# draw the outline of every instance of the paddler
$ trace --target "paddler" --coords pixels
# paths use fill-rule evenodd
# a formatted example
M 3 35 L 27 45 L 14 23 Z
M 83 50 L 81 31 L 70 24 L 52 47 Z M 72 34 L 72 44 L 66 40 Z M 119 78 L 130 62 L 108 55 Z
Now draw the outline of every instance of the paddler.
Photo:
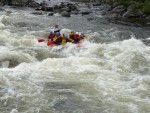
M 86 38 L 85 34 L 83 33 L 85 32 L 81 32 L 80 36 L 79 34 L 79 39 L 82 40 Z
M 74 36 L 74 43 L 78 43 L 80 40 L 79 33 L 77 31 Z
M 49 33 L 47 40 L 48 38 L 48 41 L 53 41 L 53 39 L 55 36 L 53 31 L 50 31 L 50 35 Z
M 66 37 L 63 33 L 61 45 L 65 46 L 67 42 L 67 35 Z
M 72 29 L 69 35 L 69 39 L 70 38 L 74 40 L 75 33 Z
M 57 45 L 61 45 L 62 41 L 62 37 L 60 33 L 61 32 L 56 32 L 56 34 L 54 38 L 53 39 L 53 43 Z
M 60 32 L 61 28 L 60 30 L 59 25 L 55 25 L 54 28 L 54 34 L 58 32 Z

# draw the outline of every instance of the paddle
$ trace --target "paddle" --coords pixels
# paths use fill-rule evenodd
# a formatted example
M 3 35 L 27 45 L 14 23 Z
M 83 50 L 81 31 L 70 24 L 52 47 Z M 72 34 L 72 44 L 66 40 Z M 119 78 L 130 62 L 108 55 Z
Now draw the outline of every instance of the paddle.
M 46 41 L 43 39 L 38 39 L 39 44 L 40 43 Z

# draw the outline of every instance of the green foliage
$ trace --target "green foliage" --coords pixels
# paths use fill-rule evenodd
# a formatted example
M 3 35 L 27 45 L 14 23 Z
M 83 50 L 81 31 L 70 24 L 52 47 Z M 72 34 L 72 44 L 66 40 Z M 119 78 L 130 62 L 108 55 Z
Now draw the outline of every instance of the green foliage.
M 143 12 L 148 13 L 146 14 L 150 14 L 150 1 L 149 0 L 145 0 L 143 7 Z

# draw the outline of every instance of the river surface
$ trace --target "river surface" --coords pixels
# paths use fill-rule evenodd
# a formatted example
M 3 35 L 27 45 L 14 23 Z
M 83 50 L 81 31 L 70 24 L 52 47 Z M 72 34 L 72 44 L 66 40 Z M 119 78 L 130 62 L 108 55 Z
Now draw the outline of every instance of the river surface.
M 90 15 L 85 16 L 79 15 L 73 15 L 69 18 L 62 17 L 57 14 L 53 16 L 47 16 L 47 12 L 43 12 L 43 15 L 35 15 L 31 14 L 35 10 L 28 8 L 13 8 L 6 5 L 0 12 L 0 113 L 150 113 L 150 47 L 144 44 L 141 40 L 144 39 L 150 39 L 150 30 L 149 28 L 120 25 L 109 23 L 103 18 L 97 8 L 93 8 L 94 12 Z M 67 34 L 72 29 L 79 32 L 85 32 L 89 39 L 84 41 L 83 42 L 81 47 L 76 47 L 76 45 L 68 43 L 64 48 L 60 47 L 47 47 L 46 42 L 38 43 L 37 39 L 46 38 L 49 31 L 56 23 L 62 28 L 62 32 Z M 88 20 L 91 16 L 95 20 Z M 54 2 L 58 4 L 58 0 Z

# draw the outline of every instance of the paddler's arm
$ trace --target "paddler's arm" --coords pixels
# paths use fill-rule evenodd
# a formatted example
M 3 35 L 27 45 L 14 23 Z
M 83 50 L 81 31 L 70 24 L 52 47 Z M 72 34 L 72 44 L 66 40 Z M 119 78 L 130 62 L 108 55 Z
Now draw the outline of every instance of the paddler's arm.
M 56 35 L 53 39 L 53 42 L 56 42 L 57 38 Z
M 69 37 L 68 40 L 72 42 L 74 42 L 74 40 Z

